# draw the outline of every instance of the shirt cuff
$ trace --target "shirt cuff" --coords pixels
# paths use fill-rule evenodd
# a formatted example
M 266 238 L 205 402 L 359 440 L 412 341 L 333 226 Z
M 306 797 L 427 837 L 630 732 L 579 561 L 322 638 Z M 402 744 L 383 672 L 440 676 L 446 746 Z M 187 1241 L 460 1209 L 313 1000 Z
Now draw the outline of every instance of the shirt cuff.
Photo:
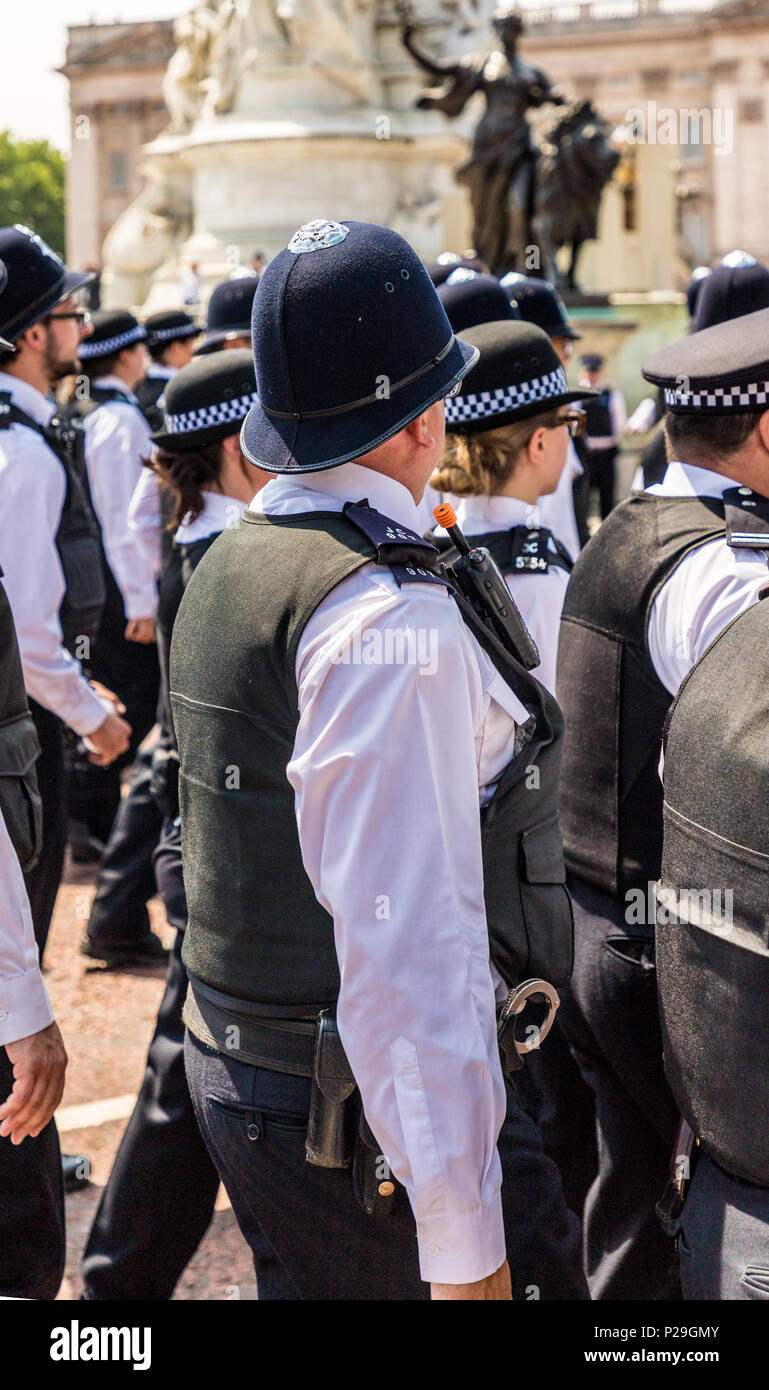
M 54 1016 L 43 979 L 38 967 L 23 974 L 0 980 L 0 1045 L 4 1046 L 36 1033 L 47 1027 L 53 1020 Z
M 429 1283 L 463 1284 L 476 1282 L 496 1272 L 506 1259 L 506 1253 L 501 1195 L 499 1190 L 490 1203 L 470 1213 L 426 1219 L 417 1223 L 421 1278 Z
M 65 713 L 59 709 L 55 711 L 63 721 L 81 737 L 86 737 L 99 728 L 107 716 L 108 712 L 88 682 L 82 676 L 82 697 L 70 712 Z
M 153 582 L 152 591 L 148 593 L 130 594 L 123 594 L 124 607 L 127 621 L 140 619 L 155 618 L 157 609 L 157 591 Z

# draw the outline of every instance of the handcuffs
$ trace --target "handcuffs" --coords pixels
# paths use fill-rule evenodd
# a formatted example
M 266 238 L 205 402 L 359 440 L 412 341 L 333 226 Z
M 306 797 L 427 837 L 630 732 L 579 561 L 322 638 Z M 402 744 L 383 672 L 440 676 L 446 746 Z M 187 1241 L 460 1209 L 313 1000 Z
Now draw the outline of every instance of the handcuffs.
M 560 1001 L 557 991 L 550 983 L 538 978 L 525 980 L 510 991 L 498 1014 L 497 1037 L 503 1073 L 507 1076 L 523 1067 L 523 1056 L 538 1048 L 551 1029 Z M 529 999 L 535 995 L 543 995 L 547 1005 L 547 1014 L 543 1022 L 525 1042 L 516 1038 L 516 1025 L 518 1017 L 523 1013 Z

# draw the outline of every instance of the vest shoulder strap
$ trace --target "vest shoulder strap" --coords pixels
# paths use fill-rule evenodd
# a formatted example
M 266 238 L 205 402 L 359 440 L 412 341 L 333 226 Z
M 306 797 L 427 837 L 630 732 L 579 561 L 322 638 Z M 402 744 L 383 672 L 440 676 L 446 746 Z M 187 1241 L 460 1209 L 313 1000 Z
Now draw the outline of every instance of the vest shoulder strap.
M 725 491 L 723 496 L 726 524 L 726 543 L 732 548 L 745 548 L 769 551 L 769 500 L 746 487 L 735 487 Z

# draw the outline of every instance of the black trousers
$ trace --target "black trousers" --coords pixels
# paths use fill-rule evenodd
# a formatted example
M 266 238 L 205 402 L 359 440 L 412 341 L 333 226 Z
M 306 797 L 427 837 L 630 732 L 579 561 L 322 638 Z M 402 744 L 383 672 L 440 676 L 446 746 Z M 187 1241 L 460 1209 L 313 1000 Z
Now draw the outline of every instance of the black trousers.
M 420 1279 L 414 1219 L 404 1189 L 397 1187 L 394 1207 L 382 1221 L 366 1215 L 355 1199 L 350 1171 L 324 1169 L 305 1163 L 305 1145 L 310 1087 L 308 1079 L 248 1065 L 210 1049 L 188 1032 L 185 1047 L 188 1078 L 198 1119 L 244 1235 L 254 1251 L 260 1300 L 287 1297 L 263 1281 L 251 1236 L 254 1221 L 275 1250 L 293 1298 L 320 1300 L 416 1300 L 429 1298 L 429 1286 Z M 585 1299 L 578 1222 L 565 1203 L 557 1169 L 544 1155 L 538 1129 L 520 1106 L 514 1085 L 508 1085 L 508 1112 L 498 1143 L 503 1173 L 502 1202 L 514 1298 L 523 1299 Z
M 147 936 L 151 929 L 146 903 L 156 893 L 156 882 L 152 864 L 152 856 L 160 839 L 163 817 L 150 790 L 152 753 L 140 751 L 135 762 L 127 795 L 122 798 L 98 872 L 96 889 L 88 924 L 88 937 L 95 943 L 105 945 L 128 945 Z
M 587 1194 L 598 1172 L 598 1160 L 596 1136 L 595 1096 L 581 1074 L 556 1015 L 553 1027 L 539 1050 L 527 1055 L 524 1066 L 516 1075 L 515 1080 L 524 1109 L 534 1118 L 539 1127 L 545 1152 L 559 1168 L 567 1205 L 582 1222 Z M 562 1008 L 567 998 L 567 987 L 561 987 L 559 992 Z
M 683 1293 L 686 1301 L 726 1301 L 769 1300 L 769 1189 L 749 1183 L 726 1172 L 704 1154 L 699 1160 L 685 1202 L 678 1239 Z
M 27 1138 L 16 1147 L 6 1138 L 0 1138 L 0 1295 L 15 1298 L 53 1300 L 58 1292 L 65 1268 L 65 1226 L 64 1195 L 59 1142 L 55 1123 L 53 1119 L 36 1138 Z M 12 1067 L 4 1048 L 0 1046 L 0 1100 L 4 1101 L 10 1093 L 13 1083 Z
M 201 1138 L 191 1104 L 184 1071 L 182 1009 L 188 982 L 180 954 L 182 939 L 179 935 L 170 958 L 166 984 L 146 1062 L 146 1070 L 137 1101 L 125 1131 L 89 1235 L 83 1259 L 84 1295 L 87 1299 L 158 1300 L 170 1298 L 177 1281 L 198 1246 L 212 1218 L 220 1180 Z
M 575 917 L 575 962 L 571 984 L 558 1018 L 588 1084 L 595 1094 L 599 1172 L 587 1196 L 584 1221 L 586 1270 L 593 1299 L 615 1300 L 681 1298 L 673 1241 L 663 1233 L 653 1208 L 664 1190 L 678 1121 L 677 1109 L 664 1075 L 657 999 L 653 925 L 626 923 L 624 903 L 577 879 L 569 878 Z
M 36 940 L 42 962 L 63 869 L 66 846 L 65 783 L 63 726 L 57 716 L 30 699 L 29 704 L 41 747 L 36 767 L 42 806 L 42 844 L 40 856 L 35 866 L 24 875 L 30 902 Z
M 187 975 L 181 957 L 186 908 L 182 872 L 179 819 L 166 823 L 154 859 L 155 873 L 169 923 L 180 930 L 168 966 L 167 981 L 147 1059 L 145 1075 L 137 1101 L 125 1131 L 89 1235 L 83 1259 L 84 1298 L 90 1300 L 167 1300 L 212 1220 L 220 1179 L 199 1131 L 185 1075 L 182 1011 L 187 988 Z M 254 1223 L 248 1233 L 249 1245 L 257 1251 L 261 1281 L 279 1297 L 292 1296 L 272 1249 Z
M 598 489 L 601 520 L 605 519 L 614 507 L 615 501 L 615 484 L 617 448 L 612 447 L 604 450 L 587 449 L 588 469 L 591 485 Z
M 122 597 L 109 568 L 105 565 L 106 600 L 89 667 L 89 675 L 117 694 L 126 706 L 126 718 L 133 730 L 128 751 L 108 767 L 102 768 L 90 762 L 84 753 L 71 756 L 68 792 L 68 809 L 71 817 L 83 823 L 98 840 L 107 843 L 117 813 L 121 795 L 121 773 L 134 758 L 137 748 L 154 724 L 159 690 L 159 667 L 155 643 L 142 644 L 125 640 L 126 619 Z

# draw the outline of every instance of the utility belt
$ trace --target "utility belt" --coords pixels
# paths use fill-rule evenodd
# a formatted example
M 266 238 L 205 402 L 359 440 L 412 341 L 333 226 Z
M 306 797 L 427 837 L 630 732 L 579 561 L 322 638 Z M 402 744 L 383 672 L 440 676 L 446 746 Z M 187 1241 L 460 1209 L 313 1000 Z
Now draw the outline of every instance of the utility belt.
M 380 1217 L 391 1211 L 398 1187 L 363 1112 L 357 1084 L 339 1035 L 334 1010 L 322 1009 L 315 1018 L 268 1017 L 258 1007 L 222 994 L 191 977 L 183 1018 L 192 1033 L 213 1049 L 247 1064 L 310 1078 L 312 1083 L 305 1148 L 307 1161 L 323 1168 L 351 1169 L 355 1194 L 367 1214 Z M 507 1077 L 522 1067 L 525 1055 L 539 1047 L 549 1031 L 560 1001 L 555 988 L 541 979 L 531 979 L 512 989 L 498 1012 L 498 1043 L 503 1074 Z M 516 1035 L 516 1025 L 532 996 L 543 996 L 547 1007 L 544 1021 L 527 1029 L 525 1040 Z

